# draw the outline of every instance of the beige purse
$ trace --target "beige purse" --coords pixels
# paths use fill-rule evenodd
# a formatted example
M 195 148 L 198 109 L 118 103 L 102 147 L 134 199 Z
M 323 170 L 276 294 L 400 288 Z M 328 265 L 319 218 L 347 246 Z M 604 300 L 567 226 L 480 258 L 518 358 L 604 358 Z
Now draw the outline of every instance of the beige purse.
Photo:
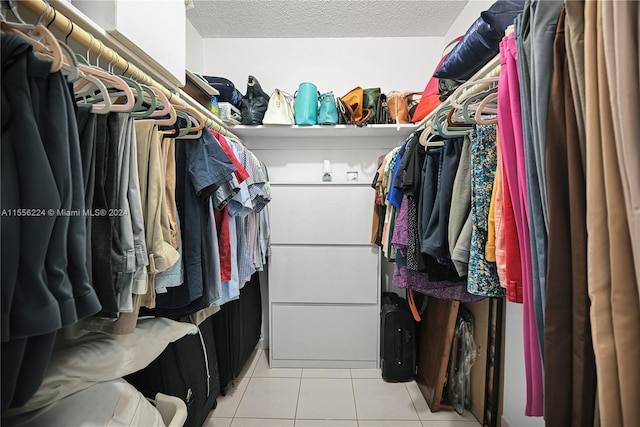
M 294 124 L 294 118 L 293 97 L 285 92 L 275 89 L 270 98 L 269 103 L 262 122 L 265 125 L 286 125 L 290 126 Z

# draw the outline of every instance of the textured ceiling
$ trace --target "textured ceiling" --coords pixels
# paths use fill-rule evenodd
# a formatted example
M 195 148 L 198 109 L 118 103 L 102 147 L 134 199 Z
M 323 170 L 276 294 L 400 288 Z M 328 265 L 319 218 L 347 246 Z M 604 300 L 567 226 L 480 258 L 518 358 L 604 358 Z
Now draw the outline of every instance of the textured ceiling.
M 203 38 L 318 38 L 341 37 L 396 37 L 443 36 L 461 12 L 468 0 L 286 0 L 193 0 L 194 7 L 187 11 L 187 17 Z

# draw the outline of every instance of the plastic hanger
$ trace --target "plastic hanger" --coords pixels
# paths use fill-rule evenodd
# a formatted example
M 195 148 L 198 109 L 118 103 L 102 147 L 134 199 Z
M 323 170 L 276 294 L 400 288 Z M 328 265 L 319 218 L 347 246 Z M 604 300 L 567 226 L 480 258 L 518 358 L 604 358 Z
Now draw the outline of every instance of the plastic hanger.
M 0 20 L 2 23 L 2 29 L 6 32 L 20 36 L 32 45 L 36 52 L 45 55 L 47 59 L 52 61 L 51 70 L 52 73 L 59 71 L 62 65 L 64 55 L 56 38 L 42 23 L 42 19 L 51 6 L 47 4 L 44 12 L 39 18 L 37 25 L 33 25 L 29 24 L 22 19 L 13 0 L 8 1 L 11 12 L 19 22 L 11 22 L 5 19 L 4 15 L 0 14 Z
M 74 58 L 78 69 L 79 76 L 74 82 L 74 93 L 77 101 L 81 101 L 86 103 L 90 103 L 92 107 L 91 111 L 97 114 L 108 114 L 111 110 L 112 102 L 107 88 L 102 80 L 92 74 L 84 73 L 79 65 L 90 66 L 88 59 L 90 52 L 93 47 L 95 40 L 91 34 L 91 45 L 87 51 L 86 58 L 79 54 L 74 54 Z M 46 15 L 46 11 L 42 15 Z M 71 31 L 69 35 L 73 32 Z
M 436 132 L 438 128 L 437 125 L 438 118 L 441 114 L 442 110 L 447 110 L 452 107 L 447 103 L 443 103 L 430 113 L 430 116 L 428 120 L 427 125 L 428 126 L 432 129 L 432 132 Z
M 178 134 L 175 138 L 181 138 L 187 135 L 188 135 L 191 130 L 191 126 L 192 124 L 191 119 L 189 115 L 183 111 L 176 111 L 176 113 L 179 118 L 183 118 L 186 122 L 186 127 L 184 128 L 179 128 L 179 130 Z
M 177 110 L 182 111 L 186 113 L 190 116 L 194 118 L 197 123 L 197 127 L 191 130 L 195 131 L 202 130 L 205 124 L 205 118 L 200 112 L 193 108 L 186 106 L 176 105 L 173 107 Z
M 478 124 L 483 125 L 493 124 L 497 123 L 497 116 L 492 115 L 488 117 L 484 116 L 487 105 L 498 97 L 498 93 L 492 93 L 485 97 L 478 107 L 476 112 L 475 119 Z M 491 110 L 486 113 L 497 113 L 497 110 Z
M 190 127 L 189 131 L 185 133 L 183 128 L 180 136 L 179 134 L 179 139 L 199 139 L 202 135 L 202 129 L 197 129 L 200 125 L 195 119 L 195 118 L 187 114 L 189 121 Z
M 192 124 L 196 126 L 190 128 L 190 131 L 185 134 L 181 134 L 180 137 L 186 139 L 196 139 L 200 138 L 202 134 L 202 130 L 204 129 L 205 121 L 204 117 L 196 110 L 194 108 L 177 105 L 173 107 L 178 111 L 178 113 L 182 112 L 186 114 L 189 119 L 189 123 L 194 123 Z M 189 134 L 192 132 L 197 132 L 194 134 Z
M 481 79 L 473 81 L 468 81 L 460 85 L 453 93 L 450 97 L 451 101 L 451 106 L 458 109 L 462 109 L 462 103 L 467 97 L 476 93 L 481 90 L 485 90 L 493 87 L 497 84 L 499 77 L 491 77 L 489 78 Z M 473 88 L 477 86 L 478 90 Z
M 29 31 L 34 30 L 35 26 L 27 23 L 21 18 L 13 1 L 8 1 L 9 7 L 12 13 L 20 22 L 14 22 L 6 20 L 4 14 L 0 13 L 0 22 L 2 22 L 13 28 L 18 30 Z
M 47 28 L 41 25 L 35 26 L 29 35 L 17 28 L 12 23 L 8 23 L 6 20 L 2 20 L 1 26 L 2 30 L 8 33 L 14 34 L 19 36 L 28 42 L 34 47 L 35 51 L 45 55 L 52 60 L 51 67 L 51 74 L 59 71 L 62 65 L 64 55 L 56 38 Z M 30 36 L 35 36 L 43 39 L 46 43 L 46 45 L 40 41 L 33 38 Z M 22 23 L 17 25 L 22 27 Z
M 461 126 L 465 124 L 476 124 L 472 114 L 480 102 L 489 93 L 485 92 L 481 93 L 472 95 L 464 100 L 462 104 L 462 108 L 453 108 L 448 120 L 448 127 L 455 126 Z
M 448 135 L 445 135 L 442 131 L 443 124 L 442 123 L 444 117 L 445 119 L 444 121 L 446 121 L 446 114 L 447 115 L 450 108 L 451 107 L 447 107 L 447 108 L 438 109 L 435 114 L 432 123 L 432 128 L 439 134 L 443 137 L 447 139 Z
M 144 114 L 146 110 L 141 112 L 137 111 L 143 106 L 144 102 L 144 92 L 142 88 L 138 83 L 131 79 L 123 76 L 118 76 L 118 78 L 122 79 L 125 83 L 131 90 L 133 94 L 134 98 L 134 104 L 130 110 L 130 114 L 132 117 L 136 117 L 135 114 L 140 114 L 139 118 L 144 118 Z M 115 97 L 118 99 L 125 94 L 120 91 L 111 92 L 111 96 Z
M 438 110 L 435 119 L 435 130 L 444 138 L 456 138 L 468 134 L 471 130 L 471 128 L 467 126 L 463 127 L 449 127 L 448 124 L 447 119 L 450 110 L 445 108 Z
M 470 123 L 476 123 L 474 117 L 477 107 L 482 100 L 487 96 L 487 93 L 482 93 L 473 95 L 463 101 L 462 108 L 458 110 L 466 122 Z
M 62 69 L 65 73 L 69 82 L 75 82 L 80 76 L 80 71 L 78 67 L 79 64 L 76 57 L 74 53 L 66 43 L 58 42 L 64 55 L 64 60 L 62 65 Z
M 63 68 L 66 73 L 68 80 L 72 82 L 76 80 L 79 76 L 79 71 L 78 67 L 79 63 L 75 54 L 68 44 L 69 37 L 73 34 L 74 30 L 74 25 L 71 21 L 71 27 L 69 31 L 65 37 L 64 42 L 59 42 L 60 46 L 62 49 L 64 55 L 63 62 Z M 39 23 L 42 22 L 43 17 L 46 15 L 50 8 L 50 6 L 47 2 L 45 10 L 39 19 Z M 55 18 L 55 12 L 54 15 Z
M 161 104 L 164 108 L 160 110 L 157 110 L 148 117 L 152 118 L 170 116 L 166 119 L 161 118 L 155 120 L 155 124 L 159 126 L 162 125 L 172 125 L 176 122 L 177 116 L 176 111 L 170 101 L 167 97 L 160 89 L 153 87 L 149 88 L 154 92 L 159 99 Z
M 482 122 L 484 117 L 494 116 L 498 113 L 496 105 L 494 101 L 495 99 L 492 95 L 483 106 L 482 103 L 487 97 L 488 95 L 482 98 L 481 98 L 479 102 L 469 111 L 467 113 L 473 123 L 482 124 L 487 124 Z M 482 104 L 482 110 L 479 109 Z M 479 118 L 480 122 L 476 119 Z
M 444 145 L 444 141 L 433 141 L 434 138 L 438 137 L 438 134 L 433 133 L 431 127 L 429 126 L 424 130 L 419 137 L 419 143 L 426 148 L 433 147 L 440 147 Z
M 108 94 L 108 90 L 101 80 L 93 76 L 85 74 L 79 69 L 79 64 L 75 55 L 68 45 L 64 43 L 59 43 L 64 53 L 65 52 L 68 63 L 64 63 L 62 68 L 67 74 L 68 81 L 72 82 L 76 82 L 82 79 L 91 83 L 86 88 L 86 93 L 92 95 L 97 99 L 103 103 L 97 102 L 92 102 L 92 112 L 98 114 L 109 114 L 112 103 Z M 76 100 L 86 101 L 88 97 L 76 94 Z
M 80 70 L 84 73 L 99 78 L 105 85 L 109 92 L 117 91 L 120 96 L 117 100 L 125 100 L 124 104 L 112 102 L 110 111 L 119 112 L 131 112 L 137 100 L 130 86 L 121 78 L 113 74 L 108 72 L 97 66 L 85 65 L 90 62 L 80 54 L 76 54 L 79 64 Z M 74 91 L 81 91 L 87 83 L 83 81 L 74 87 Z M 99 63 L 99 59 L 105 46 L 101 45 L 101 52 L 96 59 L 96 63 Z M 92 47 L 89 48 L 89 52 L 92 48 Z M 90 101 L 91 98 L 86 99 Z
M 121 79 L 114 75 L 108 73 L 100 68 L 79 64 L 79 69 L 85 76 L 89 75 L 101 80 L 107 90 L 103 94 L 103 98 L 95 98 L 91 96 L 84 98 L 91 103 L 91 99 L 98 101 L 111 97 L 109 89 L 113 88 L 120 89 L 123 93 L 123 98 L 127 101 L 123 104 L 118 104 L 111 102 L 111 107 L 110 111 L 121 112 L 127 112 L 131 111 L 135 104 L 135 97 L 130 87 Z M 74 89 L 78 96 L 94 95 L 90 90 L 87 94 L 86 85 L 89 83 L 85 80 L 80 82 Z
M 102 81 L 93 75 L 84 74 L 81 70 L 79 79 L 87 80 L 90 84 L 84 87 L 89 93 L 94 95 L 97 102 L 91 102 L 92 107 L 91 111 L 97 114 L 108 114 L 111 110 L 112 105 L 108 90 Z M 76 100 L 80 100 L 87 101 L 80 94 L 76 94 Z
M 80 64 L 79 67 L 82 72 L 100 79 L 105 85 L 107 89 L 112 88 L 118 89 L 122 91 L 124 96 L 125 102 L 124 104 L 117 104 L 112 102 L 111 111 L 120 112 L 130 112 L 134 107 L 136 99 L 130 86 L 122 79 L 99 68 Z
M 153 118 L 157 117 L 161 117 L 169 114 L 171 105 L 168 99 L 164 93 L 159 89 L 150 85 L 149 88 L 154 94 L 156 98 L 156 105 L 155 109 L 149 117 Z
M 446 117 L 441 124 L 441 127 L 439 132 L 442 137 L 447 138 L 456 138 L 462 136 L 468 135 L 472 130 L 472 126 L 466 125 L 468 126 L 460 127 L 455 126 L 453 127 L 449 125 Z
M 130 87 L 135 99 L 134 104 L 130 112 L 130 115 L 135 118 L 144 118 L 151 114 L 155 108 L 155 104 L 150 108 L 144 109 L 145 98 L 144 94 L 148 91 L 144 87 L 132 79 L 124 76 L 116 76 L 122 80 Z M 114 75 L 114 65 L 118 62 L 119 56 L 118 54 L 114 52 L 111 61 L 108 65 L 107 70 L 110 74 Z M 111 93 L 111 97 L 116 97 L 117 100 L 126 93 L 115 91 Z M 152 92 L 149 96 L 151 97 L 153 103 L 157 100 Z
M 91 43 L 86 53 L 86 58 L 79 54 L 76 54 L 77 60 L 78 58 L 79 63 L 86 65 L 91 65 L 90 62 L 90 54 L 92 49 L 93 49 L 95 41 L 96 41 L 92 34 L 89 34 L 91 38 Z
M 445 126 L 449 128 L 451 127 L 463 129 L 465 128 L 469 128 L 473 125 L 469 122 L 467 121 L 455 121 L 454 118 L 454 114 L 457 110 L 453 108 L 449 111 L 449 112 L 447 116 L 447 122 Z
M 159 132 L 163 134 L 165 138 L 176 138 L 179 136 L 180 132 L 178 121 L 177 120 L 171 125 L 173 129 L 167 130 L 159 130 Z M 170 130 L 173 130 L 173 133 L 170 132 Z
M 143 106 L 145 101 L 144 94 L 144 90 L 140 84 L 129 78 L 122 76 L 116 76 L 122 80 L 130 87 L 135 99 L 134 106 L 131 108 L 130 115 L 135 118 L 134 114 L 139 114 L 138 118 L 145 118 L 148 110 L 139 111 Z M 113 53 L 111 62 L 107 65 L 107 72 L 112 75 L 115 75 L 113 66 L 117 63 L 119 56 L 117 53 Z M 120 96 L 127 95 L 121 91 L 113 91 L 110 97 L 114 97 L 118 100 Z
M 145 95 L 149 96 L 149 107 L 141 111 L 134 111 L 130 113 L 131 117 L 136 118 L 142 119 L 150 117 L 154 113 L 156 109 L 157 103 L 157 97 L 155 93 L 148 87 L 144 85 L 140 85 L 141 91 L 138 97 L 142 100 L 141 105 L 139 108 L 144 106 L 147 101 Z

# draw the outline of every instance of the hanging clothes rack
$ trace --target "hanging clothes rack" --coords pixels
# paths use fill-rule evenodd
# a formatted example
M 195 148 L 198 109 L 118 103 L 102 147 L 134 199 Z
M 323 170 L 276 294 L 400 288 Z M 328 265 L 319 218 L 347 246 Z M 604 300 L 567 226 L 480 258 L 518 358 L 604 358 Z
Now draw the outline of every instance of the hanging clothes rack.
M 23 0 L 19 2 L 20 6 L 30 11 L 43 22 L 59 31 L 89 51 L 98 54 L 114 68 L 122 72 L 123 76 L 131 78 L 143 84 L 155 87 L 163 92 L 169 99 L 172 104 L 191 107 L 197 109 L 205 118 L 205 125 L 230 138 L 240 139 L 224 126 L 221 120 L 181 90 L 177 94 L 155 80 L 137 66 L 124 58 L 115 51 L 107 46 L 92 34 L 82 28 L 50 4 L 42 0 Z

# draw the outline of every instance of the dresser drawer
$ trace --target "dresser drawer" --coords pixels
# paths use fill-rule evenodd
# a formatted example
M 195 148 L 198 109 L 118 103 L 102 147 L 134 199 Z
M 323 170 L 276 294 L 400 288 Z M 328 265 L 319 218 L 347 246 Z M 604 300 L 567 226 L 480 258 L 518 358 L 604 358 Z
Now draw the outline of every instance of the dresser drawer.
M 271 244 L 367 244 L 371 242 L 372 224 L 372 215 L 375 193 L 369 186 L 359 185 L 310 185 L 274 184 L 271 188 L 272 200 L 270 204 L 271 214 Z
M 273 245 L 270 259 L 269 278 L 270 300 L 274 302 L 337 303 L 367 303 L 376 304 L 378 297 L 378 248 L 373 246 L 299 246 Z
M 378 330 L 379 314 L 376 305 L 296 305 L 275 303 L 271 305 L 272 326 L 271 345 L 272 359 L 277 360 L 355 361 L 376 361 L 378 349 Z

